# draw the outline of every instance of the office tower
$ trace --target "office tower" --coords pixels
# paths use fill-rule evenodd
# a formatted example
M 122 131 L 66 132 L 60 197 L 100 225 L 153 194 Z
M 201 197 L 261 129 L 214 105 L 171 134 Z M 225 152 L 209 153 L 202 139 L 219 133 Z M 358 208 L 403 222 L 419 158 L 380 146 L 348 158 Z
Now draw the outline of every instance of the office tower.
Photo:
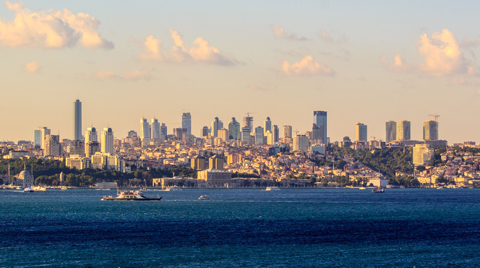
M 242 141 L 244 141 L 246 145 L 250 145 L 250 129 L 246 126 L 242 128 Z
M 428 120 L 423 122 L 423 139 L 426 140 L 438 140 L 438 122 L 432 120 Z
M 209 159 L 209 169 L 213 169 L 222 170 L 224 169 L 224 161 L 223 157 L 216 155 L 215 155 Z
M 251 132 L 253 132 L 254 128 L 253 127 L 253 117 L 250 117 L 248 113 L 247 115 L 249 116 L 243 118 L 243 123 L 244 127 L 248 127 Z
M 176 139 L 180 140 L 184 140 L 185 139 L 186 129 L 182 128 L 174 128 L 173 130 L 173 134 L 176 138 Z
M 272 132 L 272 123 L 270 119 L 270 117 L 267 117 L 265 121 L 264 122 L 264 132 L 266 133 L 268 131 Z
M 227 129 L 223 128 L 218 130 L 218 137 L 222 139 L 222 141 L 226 142 L 229 141 L 229 131 Z
M 410 132 L 410 121 L 402 120 L 397 122 L 397 131 L 396 136 L 397 140 L 409 140 L 411 139 Z
M 45 144 L 44 155 L 47 156 L 61 156 L 63 151 L 62 147 L 60 143 L 60 140 L 58 135 L 46 135 L 45 140 Z
M 160 124 L 158 120 L 159 119 L 154 118 L 152 119 L 151 120 L 151 138 L 154 139 L 160 139 L 161 137 Z
M 241 140 L 241 132 L 240 123 L 237 121 L 236 121 L 235 117 L 232 117 L 232 118 L 228 125 L 229 137 L 230 139 L 237 140 Z
M 396 131 L 397 133 L 397 123 L 394 121 L 390 121 L 386 122 L 386 143 L 389 143 L 396 140 L 397 138 Z
M 77 99 L 74 104 L 74 140 L 83 140 L 82 131 L 82 107 L 81 102 Z
M 150 124 L 149 124 L 147 119 L 143 118 L 141 118 L 140 123 L 140 130 L 142 142 L 145 139 L 150 139 L 151 137 L 151 129 Z
M 293 151 L 302 151 L 306 152 L 308 150 L 309 146 L 309 140 L 307 136 L 305 135 L 299 134 L 295 136 L 293 140 Z
M 191 168 L 195 170 L 205 170 L 206 164 L 206 159 L 204 157 L 196 156 L 191 159 Z
M 314 111 L 314 123 L 318 129 L 319 128 L 321 129 L 317 130 L 320 132 L 320 136 L 317 138 L 320 139 L 322 144 L 326 144 L 328 143 L 327 136 L 327 112 L 325 111 Z
M 292 138 L 292 126 L 288 125 L 284 125 L 283 128 L 284 134 L 284 138 Z
M 160 128 L 161 134 L 162 135 L 161 138 L 166 140 L 167 138 L 167 132 L 168 134 L 167 130 L 168 130 L 166 125 L 164 124 L 166 123 L 162 123 Z
M 87 130 L 85 132 L 85 144 L 92 141 L 98 141 L 98 137 L 97 132 L 95 127 L 89 127 L 91 128 L 87 128 Z
M 114 136 L 113 132 L 111 128 L 104 128 L 104 129 L 101 134 L 101 152 L 104 153 L 109 153 L 112 155 L 116 154 L 115 153 L 114 144 Z
M 274 140 L 274 136 L 272 132 L 268 131 L 267 130 L 265 134 L 266 138 L 266 141 L 268 145 L 273 145 L 275 143 Z
M 312 133 L 312 140 L 314 140 L 315 144 L 323 144 L 323 139 L 322 141 L 323 133 L 323 127 L 319 126 L 318 126 L 314 123 L 313 122 Z
M 182 128 L 186 129 L 186 134 L 192 135 L 191 134 L 191 114 L 189 113 L 183 113 L 182 118 Z
M 215 117 L 211 124 L 211 136 L 216 137 L 218 136 L 218 130 L 222 128 L 223 128 L 223 122 L 217 117 Z
M 132 130 L 130 130 L 127 135 L 127 138 L 131 138 L 136 137 L 138 136 L 136 131 Z
M 35 130 L 34 131 L 34 142 L 35 148 L 38 148 L 45 149 L 45 138 L 46 136 L 51 134 L 51 130 L 45 127 L 40 127 Z
M 366 141 L 368 140 L 367 131 L 367 125 L 366 125 L 362 123 L 357 122 L 356 125 L 356 140 L 359 141 Z
M 428 144 L 416 144 L 413 149 L 413 152 L 412 161 L 414 165 L 429 165 L 432 160 L 434 160 L 434 149 Z
M 206 126 L 204 126 L 201 130 L 201 137 L 207 137 L 209 136 L 209 132 L 210 132 L 208 127 Z
M 273 133 L 272 131 L 273 137 L 273 142 L 275 143 L 279 142 L 279 129 L 277 125 L 274 125 L 273 128 Z
M 255 129 L 255 144 L 263 144 L 264 142 L 264 131 L 263 127 L 259 126 L 256 128 Z

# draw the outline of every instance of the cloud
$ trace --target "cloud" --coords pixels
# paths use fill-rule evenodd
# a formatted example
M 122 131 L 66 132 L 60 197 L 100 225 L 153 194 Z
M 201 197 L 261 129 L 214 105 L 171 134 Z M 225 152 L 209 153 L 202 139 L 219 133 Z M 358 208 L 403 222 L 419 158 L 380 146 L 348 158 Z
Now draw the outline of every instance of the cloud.
M 162 62 L 172 62 L 185 63 L 192 62 L 226 66 L 239 64 L 239 62 L 235 59 L 222 53 L 219 49 L 213 46 L 206 40 L 200 37 L 198 37 L 193 43 L 193 45 L 189 50 L 185 45 L 179 32 L 175 30 L 170 30 L 172 40 L 174 41 L 174 46 L 171 47 L 171 52 L 167 53 L 162 46 L 162 41 L 154 38 L 153 36 L 147 36 L 145 42 L 143 43 L 144 49 L 140 56 L 141 60 L 150 60 Z
M 96 77 L 101 80 L 107 80 L 128 81 L 137 81 L 142 79 L 144 80 L 148 80 L 152 77 L 151 76 L 149 72 L 145 71 L 133 70 L 135 71 L 124 72 L 123 74 L 119 75 L 115 74 L 114 72 L 106 71 L 97 71 L 95 74 Z
M 329 67 L 324 63 L 320 63 L 314 60 L 312 56 L 307 56 L 300 61 L 296 63 L 290 64 L 286 61 L 283 62 L 282 68 L 285 74 L 289 76 L 308 76 L 315 75 L 334 76 L 335 72 Z
M 300 41 L 304 41 L 308 40 L 307 38 L 303 37 L 299 37 L 295 34 L 288 34 L 285 32 L 283 27 L 279 27 L 277 28 L 273 25 L 271 25 L 271 28 L 276 38 L 281 38 L 289 40 Z
M 348 42 L 348 38 L 344 35 L 342 35 L 336 40 L 329 35 L 328 34 L 325 30 L 320 30 L 320 31 L 318 34 L 321 40 L 328 43 L 335 43 L 339 44 L 346 43 Z
M 110 49 L 114 48 L 114 44 L 101 37 L 100 33 L 96 31 L 100 23 L 97 19 L 87 14 L 81 13 L 75 14 L 66 8 L 61 11 L 51 9 L 46 11 L 32 12 L 23 6 L 23 2 L 15 3 L 5 0 L 6 5 L 9 10 L 15 11 L 15 16 L 14 20 L 4 22 L 0 20 L 0 44 L 4 46 L 11 47 L 28 46 L 46 48 L 55 48 L 74 47 L 78 43 L 84 47 L 94 49 L 99 48 Z
M 25 65 L 23 69 L 25 69 L 23 70 L 29 73 L 37 73 L 39 71 L 40 67 L 40 66 L 37 62 L 33 61 Z
M 387 56 L 383 55 L 380 58 L 381 63 L 384 68 L 391 71 L 400 72 L 408 72 L 413 70 L 416 68 L 413 66 L 405 65 L 403 59 L 398 55 L 395 56 L 393 60 L 394 60 L 393 64 L 389 63 L 388 60 Z

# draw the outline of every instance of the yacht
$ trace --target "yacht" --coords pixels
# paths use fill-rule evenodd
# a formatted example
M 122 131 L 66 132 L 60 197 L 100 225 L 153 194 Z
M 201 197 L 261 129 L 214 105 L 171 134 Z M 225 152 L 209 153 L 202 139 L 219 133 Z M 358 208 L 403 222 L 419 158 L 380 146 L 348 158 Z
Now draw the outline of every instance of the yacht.
M 267 186 L 266 191 L 273 191 L 280 190 L 280 188 L 275 186 L 271 186 L 273 187 L 268 187 Z
M 33 192 L 35 191 L 31 188 L 29 187 L 25 187 L 27 188 L 24 188 L 23 192 Z
M 159 201 L 163 198 L 161 197 L 148 197 L 145 195 L 146 189 L 145 187 L 145 192 L 141 189 L 137 191 L 129 190 L 128 190 L 121 192 L 117 187 L 117 197 L 107 196 L 109 197 L 105 196 L 100 200 L 105 201 Z
M 207 195 L 203 195 L 199 197 L 198 200 L 209 200 L 209 196 Z
M 375 193 L 385 193 L 385 189 L 381 187 L 376 187 L 372 189 L 372 192 Z

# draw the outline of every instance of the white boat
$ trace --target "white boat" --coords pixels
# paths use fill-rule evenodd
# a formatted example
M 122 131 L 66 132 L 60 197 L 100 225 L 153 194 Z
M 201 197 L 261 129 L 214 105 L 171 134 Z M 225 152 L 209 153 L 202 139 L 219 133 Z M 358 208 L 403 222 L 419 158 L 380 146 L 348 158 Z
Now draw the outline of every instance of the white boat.
M 35 191 L 31 188 L 29 187 L 25 187 L 27 188 L 24 188 L 23 192 L 33 192 Z
M 41 186 L 34 186 L 31 188 L 35 191 L 46 191 L 46 188 Z
M 372 189 L 372 192 L 375 193 L 385 193 L 385 189 L 380 187 L 376 187 Z
M 209 196 L 207 195 L 203 195 L 199 197 L 198 200 L 209 200 Z
M 267 186 L 266 191 L 273 191 L 280 190 L 280 188 L 275 186 L 271 186 L 273 187 L 268 187 Z
M 139 191 L 128 190 L 121 192 L 117 187 L 117 197 L 107 196 L 109 197 L 105 196 L 100 200 L 105 201 L 159 201 L 163 198 L 161 197 L 147 197 L 143 191 L 141 190 L 143 189 L 137 190 Z M 146 193 L 146 189 L 145 187 L 145 191 Z
M 164 190 L 167 191 L 178 191 L 182 190 L 180 187 L 176 186 L 170 186 L 172 187 L 168 187 Z

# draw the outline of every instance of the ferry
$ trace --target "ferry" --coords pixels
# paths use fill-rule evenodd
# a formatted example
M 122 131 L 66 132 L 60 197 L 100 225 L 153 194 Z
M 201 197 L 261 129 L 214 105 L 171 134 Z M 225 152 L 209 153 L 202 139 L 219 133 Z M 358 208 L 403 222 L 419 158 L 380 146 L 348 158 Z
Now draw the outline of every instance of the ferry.
M 275 186 L 271 186 L 273 187 L 268 187 L 267 186 L 266 191 L 273 191 L 280 190 L 280 188 Z
M 209 200 L 209 196 L 207 195 L 203 195 L 199 197 L 198 200 Z
M 376 187 L 372 189 L 372 192 L 375 193 L 385 193 L 385 189 L 381 187 Z
M 161 197 L 147 197 L 143 191 L 141 190 L 143 189 L 137 190 L 139 191 L 127 190 L 122 192 L 117 188 L 117 197 L 107 196 L 109 197 L 105 196 L 100 200 L 105 201 L 159 201 L 163 198 Z M 146 186 L 145 188 L 145 193 L 146 191 Z

